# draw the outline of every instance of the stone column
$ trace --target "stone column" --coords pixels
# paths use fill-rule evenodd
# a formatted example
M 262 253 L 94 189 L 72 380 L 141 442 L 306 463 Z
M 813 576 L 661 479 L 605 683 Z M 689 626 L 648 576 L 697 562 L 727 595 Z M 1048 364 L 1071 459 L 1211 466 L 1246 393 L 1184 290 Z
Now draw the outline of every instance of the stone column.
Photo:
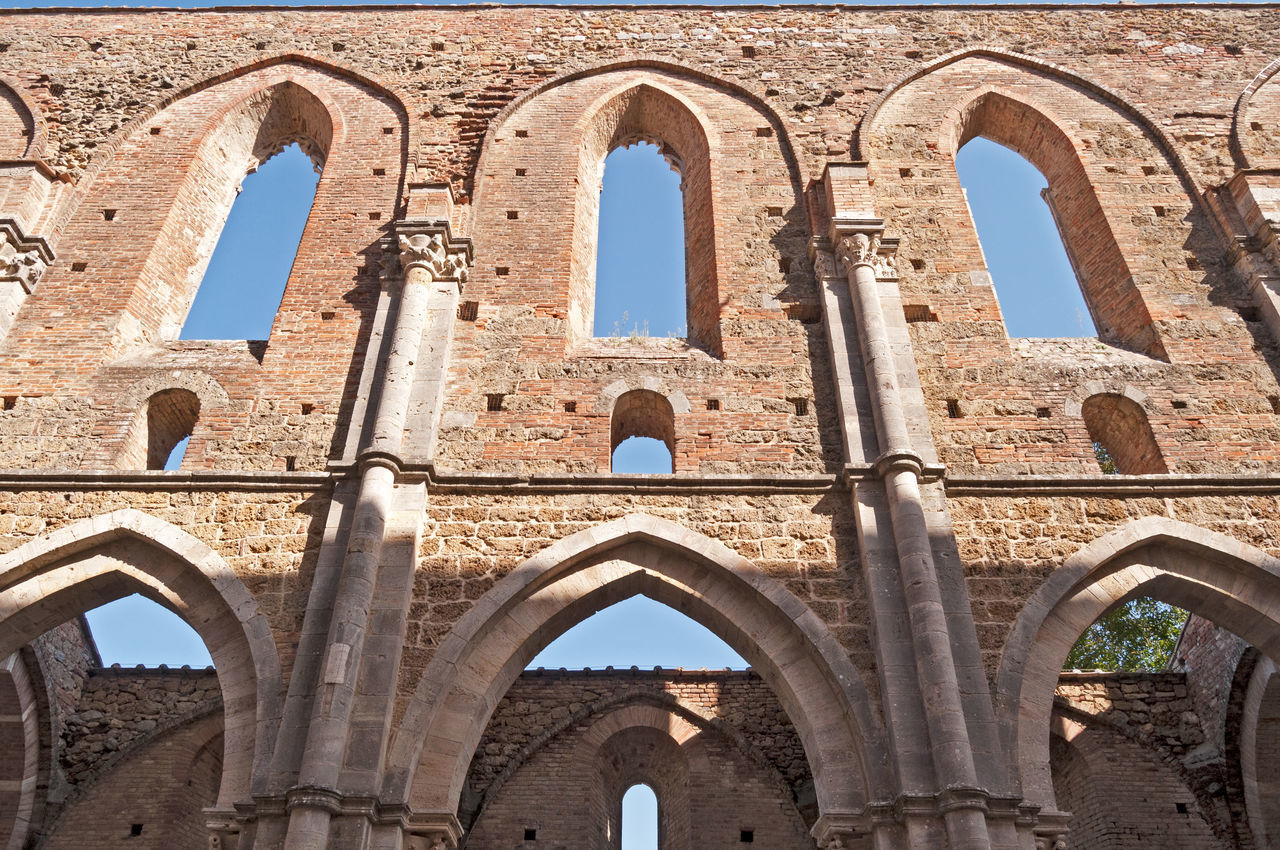
M 948 845 L 953 850 L 988 850 L 991 846 L 985 818 L 985 790 L 979 786 L 948 622 L 935 564 L 930 533 L 919 486 L 925 462 L 913 448 L 895 361 L 888 337 L 877 276 L 896 276 L 892 254 L 882 251 L 882 221 L 866 220 L 855 223 L 835 223 L 832 241 L 847 276 L 880 450 L 874 464 L 874 475 L 883 482 L 914 659 L 914 665 L 934 774 Z
M 296 787 L 287 796 L 289 823 L 285 846 L 291 850 L 310 850 L 329 846 L 330 822 L 338 813 L 371 811 L 375 808 L 353 800 L 349 806 L 339 780 L 351 746 L 385 748 L 385 729 L 381 740 L 352 735 L 352 712 L 358 701 L 356 685 L 362 671 L 379 573 L 397 479 L 402 463 L 400 455 L 417 355 L 431 314 L 433 288 L 440 287 L 443 297 L 455 300 L 468 271 L 471 251 L 469 240 L 452 238 L 448 222 L 402 222 L 397 230 L 404 279 L 368 446 L 357 458 L 362 482 L 354 505 L 342 570 L 333 601 L 327 639 Z M 394 684 L 396 670 L 379 669 L 372 674 Z M 382 655 L 378 667 L 388 667 L 388 658 Z M 343 843 L 361 844 L 364 839 L 357 838 Z

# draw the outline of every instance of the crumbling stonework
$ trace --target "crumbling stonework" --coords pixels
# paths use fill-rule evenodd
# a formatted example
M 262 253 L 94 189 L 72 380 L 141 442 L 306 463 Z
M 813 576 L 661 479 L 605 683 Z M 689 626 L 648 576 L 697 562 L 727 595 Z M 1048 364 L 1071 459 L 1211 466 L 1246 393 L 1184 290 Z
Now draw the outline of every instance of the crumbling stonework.
M 663 847 L 863 849 L 1264 848 L 1280 842 L 1280 482 L 1280 93 L 1276 6 L 941 7 L 366 7 L 0 11 L 0 840 L 8 846 L 446 850 L 544 846 L 615 848 L 622 793 L 649 781 L 663 805 Z M 980 135 L 1011 147 L 1036 166 L 1097 329 L 1094 339 L 1010 339 L 953 162 L 961 146 Z M 598 337 L 591 325 L 602 162 L 611 149 L 652 141 L 682 178 L 688 328 L 680 339 Z M 268 340 L 177 340 L 242 178 L 292 143 L 321 170 L 317 194 Z M 751 663 L 751 673 L 520 673 L 549 641 L 598 610 L 641 593 L 706 624 Z M 102 672 L 75 619 L 87 609 L 137 591 L 181 614 L 205 640 L 218 673 Z M 1146 594 L 1194 611 L 1172 672 L 1059 676 L 1070 645 L 1101 613 Z M 672 450 L 672 475 L 614 476 L 611 452 L 629 436 L 655 437 Z M 190 437 L 180 471 L 157 469 L 177 440 Z M 1120 474 L 1103 475 L 1093 444 L 1107 446 Z

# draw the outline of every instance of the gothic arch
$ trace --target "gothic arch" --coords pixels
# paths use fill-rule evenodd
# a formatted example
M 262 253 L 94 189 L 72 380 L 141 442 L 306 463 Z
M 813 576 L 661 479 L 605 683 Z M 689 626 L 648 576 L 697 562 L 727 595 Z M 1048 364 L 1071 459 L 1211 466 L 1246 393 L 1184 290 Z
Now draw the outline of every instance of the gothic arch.
M 1114 90 L 1057 64 L 992 46 L 976 46 L 947 53 L 904 74 L 884 89 L 869 106 L 855 131 L 852 148 L 856 160 L 867 160 L 870 155 L 865 145 L 880 111 L 892 96 L 911 83 L 947 66 L 971 57 L 987 58 L 1049 77 L 1071 86 L 1081 88 L 1114 106 L 1155 140 L 1164 156 L 1170 160 L 1191 197 L 1197 199 L 1202 191 L 1176 145 L 1158 124 L 1147 113 Z
M 984 136 L 1021 154 L 1047 178 L 1046 200 L 1052 210 L 1101 340 L 1161 360 L 1170 360 L 1168 324 L 1154 321 L 1174 293 L 1191 292 L 1204 281 L 1186 257 L 1194 226 L 1205 226 L 1198 190 L 1190 171 L 1155 125 L 1116 94 L 1051 65 L 988 49 L 969 49 L 949 55 L 908 75 L 877 99 L 858 129 L 859 156 L 870 160 L 879 180 L 890 183 L 927 180 L 942 198 L 936 216 L 949 231 L 950 258 L 982 256 L 957 174 L 944 166 L 953 162 L 962 144 L 977 136 Z M 1139 174 L 1165 199 L 1159 214 L 1147 208 L 1159 231 L 1158 248 L 1152 249 L 1152 235 L 1133 224 L 1142 209 L 1122 199 L 1117 187 Z M 988 322 L 998 314 L 993 292 L 975 294 L 972 317 Z M 909 167 L 922 157 L 943 166 L 924 178 Z M 968 260 L 973 271 L 984 270 L 980 260 Z
M 1216 532 L 1161 517 L 1145 517 L 1106 534 L 1070 557 L 1025 605 L 1006 644 L 997 680 L 997 713 L 1001 720 L 1005 747 L 1026 800 L 1052 811 L 1055 802 L 1049 771 L 1048 739 L 1057 679 L 1070 648 L 1095 619 L 1113 607 L 1141 595 L 1150 595 L 1229 626 L 1232 631 L 1273 658 L 1280 657 L 1280 561 L 1253 547 Z
M 880 727 L 857 669 L 817 615 L 772 579 L 720 543 L 668 521 L 644 515 L 632 515 L 567 537 L 525 562 L 497 584 L 445 635 L 420 681 L 391 745 L 384 800 L 407 802 L 416 811 L 455 812 L 470 759 L 498 700 L 537 652 L 573 624 L 622 599 L 641 593 L 672 606 L 708 626 L 748 660 L 775 692 L 798 731 L 813 772 L 819 807 L 825 812 L 857 812 L 871 795 L 888 788 Z
M 134 509 L 123 509 L 64 526 L 0 556 L 0 657 L 8 655 L 69 617 L 131 593 L 141 593 L 179 614 L 201 636 L 215 663 L 225 714 L 225 750 L 219 806 L 224 808 L 265 788 L 265 768 L 279 720 L 283 682 L 276 646 L 267 621 L 251 594 L 217 552 L 175 526 Z
M 552 89 L 582 78 L 620 70 L 647 69 L 681 76 L 726 90 L 747 101 L 757 110 L 764 115 L 778 137 L 791 179 L 798 193 L 808 182 L 802 164 L 795 154 L 786 125 L 776 111 L 761 94 L 743 86 L 738 82 L 709 73 L 701 69 L 673 62 L 667 57 L 645 54 L 602 63 L 594 63 L 556 76 L 521 94 L 505 106 L 490 123 L 484 139 L 475 172 L 477 176 L 483 175 L 486 156 L 497 133 L 506 120 L 527 102 Z M 477 196 L 480 183 L 477 178 Z
M 43 152 L 46 140 L 46 128 L 40 111 L 24 94 L 21 88 L 7 76 L 0 75 L 0 160 L 27 160 L 38 159 Z
M 1274 89 L 1278 86 L 1274 79 L 1280 70 L 1280 58 L 1276 58 L 1262 69 L 1242 92 L 1237 101 L 1232 115 L 1231 149 L 1237 168 L 1244 169 L 1276 167 L 1280 160 L 1276 147 L 1280 144 L 1280 126 L 1273 126 L 1271 132 L 1275 139 L 1271 150 L 1265 150 L 1259 137 L 1262 130 L 1254 128 L 1250 119 L 1250 110 L 1256 96 L 1263 89 Z M 1275 121 L 1280 123 L 1280 109 L 1275 109 L 1276 100 L 1272 100 Z

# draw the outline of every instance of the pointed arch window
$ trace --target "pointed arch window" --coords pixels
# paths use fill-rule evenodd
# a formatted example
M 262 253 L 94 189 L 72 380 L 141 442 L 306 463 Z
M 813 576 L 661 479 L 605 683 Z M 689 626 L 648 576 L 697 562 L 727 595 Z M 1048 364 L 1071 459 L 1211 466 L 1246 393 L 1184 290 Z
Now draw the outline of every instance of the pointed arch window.
M 665 396 L 651 390 L 634 390 L 622 394 L 615 402 L 611 422 L 611 470 L 615 472 L 670 473 L 674 472 L 674 458 L 676 445 L 673 407 Z
M 1082 403 L 1081 412 L 1101 469 L 1104 473 L 1130 475 L 1168 473 L 1167 468 L 1144 411 L 1135 401 L 1117 393 L 1100 393 L 1091 396 Z
M 1100 340 L 1164 360 L 1166 356 L 1151 316 L 1120 249 L 1092 183 L 1070 137 L 1046 115 L 1015 98 L 997 91 L 985 91 L 958 109 L 951 127 L 953 149 L 957 154 L 974 139 L 981 138 L 996 143 L 1023 158 L 1041 174 L 1046 184 L 1043 196 L 1051 212 Z M 1042 281 L 1034 270 L 1020 268 L 1020 274 L 1033 294 Z
M 575 205 L 574 248 L 570 276 L 570 337 L 575 342 L 612 334 L 616 321 L 620 336 L 628 337 L 634 328 L 638 337 L 643 329 L 642 320 L 629 314 L 625 323 L 617 310 L 596 317 L 598 241 L 602 222 L 601 192 L 605 187 L 607 157 L 611 167 L 634 160 L 654 170 L 649 190 L 667 184 L 658 194 L 666 197 L 663 221 L 674 222 L 672 179 L 678 175 L 683 243 L 683 334 L 663 319 L 664 329 L 711 353 L 721 354 L 716 234 L 713 214 L 710 143 L 702 121 L 681 97 L 656 85 L 645 83 L 634 86 L 608 99 L 591 114 L 579 160 L 578 193 Z M 645 238 L 622 234 L 642 254 L 649 269 L 658 253 L 680 255 L 679 247 L 671 244 L 646 244 Z M 653 285 L 642 273 L 630 288 L 645 287 L 634 295 L 633 303 L 643 303 Z M 669 232 L 648 238 L 674 242 Z M 659 173 L 656 155 L 666 161 L 668 167 Z M 658 274 L 679 276 L 679 272 L 666 271 Z

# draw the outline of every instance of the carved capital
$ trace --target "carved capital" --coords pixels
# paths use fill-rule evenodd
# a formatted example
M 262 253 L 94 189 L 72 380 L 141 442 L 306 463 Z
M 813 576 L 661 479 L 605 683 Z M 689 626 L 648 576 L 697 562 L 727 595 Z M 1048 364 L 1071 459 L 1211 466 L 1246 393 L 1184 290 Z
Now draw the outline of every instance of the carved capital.
M 419 269 L 427 271 L 434 281 L 456 281 L 460 284 L 465 283 L 468 277 L 472 254 L 470 239 L 453 237 L 447 222 L 414 222 L 404 221 L 397 226 L 397 239 L 400 255 L 400 263 L 406 275 L 412 270 Z
M 848 235 L 841 236 L 836 243 L 836 255 L 847 273 L 852 273 L 853 269 L 860 265 L 871 266 L 877 279 L 897 279 L 895 251 L 897 242 L 886 242 L 878 232 L 858 232 Z
M 53 253 L 42 238 L 25 236 L 18 223 L 11 219 L 0 219 L 0 281 L 17 282 L 28 295 L 33 291 L 53 258 Z

